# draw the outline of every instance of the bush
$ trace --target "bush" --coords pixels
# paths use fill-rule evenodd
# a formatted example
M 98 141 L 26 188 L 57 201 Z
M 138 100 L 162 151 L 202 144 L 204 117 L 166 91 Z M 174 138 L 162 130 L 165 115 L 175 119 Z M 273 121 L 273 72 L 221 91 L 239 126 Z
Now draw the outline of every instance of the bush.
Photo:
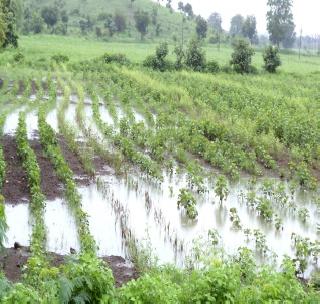
M 192 39 L 189 44 L 186 54 L 186 60 L 185 62 L 188 67 L 195 71 L 202 71 L 205 69 L 205 65 L 206 61 L 205 54 L 200 45 L 200 42 L 196 39 Z
M 233 67 L 234 70 L 238 73 L 244 74 L 245 73 L 250 73 L 251 69 L 251 65 L 252 57 L 255 53 L 249 42 L 243 39 L 238 39 L 233 45 L 234 51 L 230 63 Z
M 275 73 L 277 68 L 281 65 L 281 62 L 279 54 L 279 49 L 276 47 L 272 46 L 268 46 L 264 51 L 263 56 L 264 64 L 264 68 L 267 72 L 271 73 Z
M 164 71 L 170 69 L 171 65 L 171 64 L 166 58 L 169 52 L 168 45 L 167 43 L 162 43 L 157 47 L 156 52 L 156 53 L 157 54 L 148 56 L 143 63 L 143 66 L 154 69 L 155 70 Z
M 25 56 L 20 52 L 19 52 L 15 54 L 13 58 L 14 62 L 19 63 L 23 62 L 25 58 Z
M 69 61 L 69 57 L 65 55 L 61 54 L 55 54 L 57 55 L 53 55 L 51 58 L 51 60 L 57 63 L 58 64 L 67 63 Z
M 209 73 L 213 73 L 213 74 L 218 72 L 220 71 L 220 67 L 217 61 L 213 60 L 209 61 L 206 65 L 206 71 Z
M 113 54 L 105 53 L 102 57 L 103 61 L 108 64 L 113 63 L 117 63 L 121 65 L 125 65 L 130 63 L 130 62 L 124 54 L 118 53 Z
M 221 67 L 221 71 L 225 73 L 232 73 L 233 71 L 232 66 L 228 64 L 225 65 Z

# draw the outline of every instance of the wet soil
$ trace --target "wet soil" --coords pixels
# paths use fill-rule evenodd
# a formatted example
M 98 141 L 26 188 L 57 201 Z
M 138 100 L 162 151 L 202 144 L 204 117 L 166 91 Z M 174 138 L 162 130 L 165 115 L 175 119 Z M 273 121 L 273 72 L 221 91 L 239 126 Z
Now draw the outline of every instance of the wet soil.
M 28 187 L 28 183 L 26 174 L 23 168 L 19 157 L 17 153 L 17 145 L 14 137 L 7 135 L 3 137 L 2 141 L 4 156 L 6 164 L 6 173 L 5 180 L 2 192 L 7 202 L 13 204 L 17 204 L 28 201 L 30 199 L 30 195 Z
M 69 148 L 64 138 L 63 137 L 58 135 L 58 142 L 61 149 L 63 155 L 71 170 L 73 171 L 75 178 L 76 183 L 82 185 L 88 185 L 92 183 L 92 178 L 87 175 L 81 163 L 78 158 Z
M 42 193 L 46 196 L 47 200 L 53 200 L 60 197 L 63 197 L 63 192 L 64 190 L 63 185 L 56 174 L 53 166 L 50 160 L 44 155 L 41 144 L 40 144 L 39 140 L 33 139 L 35 140 L 30 141 L 30 146 L 34 151 L 36 155 L 37 159 L 41 172 L 41 187 Z
M 31 95 L 36 95 L 38 88 L 36 83 L 33 79 L 31 85 Z
M 28 259 L 31 255 L 29 247 L 22 247 L 17 249 L 13 248 L 6 249 L 0 253 L 0 268 L 4 273 L 8 280 L 12 282 L 19 282 L 21 279 L 23 266 L 27 263 Z M 127 263 L 126 260 L 121 257 L 115 256 L 108 257 L 103 257 L 102 260 L 106 262 L 109 266 L 113 272 L 115 280 L 116 286 L 119 287 L 125 284 L 131 280 L 138 278 L 138 274 L 135 268 Z M 58 267 L 64 263 L 68 260 L 68 256 L 59 255 L 54 253 L 47 253 L 52 266 Z
M 18 95 L 23 95 L 23 94 L 25 90 L 25 86 L 23 81 L 21 80 L 19 80 L 19 86 Z

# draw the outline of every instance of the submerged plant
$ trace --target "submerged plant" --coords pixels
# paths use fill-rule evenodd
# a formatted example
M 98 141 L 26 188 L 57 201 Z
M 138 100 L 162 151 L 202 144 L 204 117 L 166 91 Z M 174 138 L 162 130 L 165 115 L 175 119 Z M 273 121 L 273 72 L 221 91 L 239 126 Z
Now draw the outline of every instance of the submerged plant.
M 238 230 L 240 230 L 242 228 L 240 219 L 236 208 L 231 208 L 230 211 L 230 219 L 232 223 L 234 228 Z
M 223 201 L 227 199 L 229 192 L 226 178 L 222 175 L 218 177 L 215 187 L 214 192 L 215 190 L 215 193 L 219 198 L 221 205 L 223 202 Z
M 190 191 L 186 189 L 181 189 L 180 192 L 178 199 L 178 208 L 183 207 L 185 210 L 187 217 L 193 220 L 198 216 L 198 213 L 196 207 L 196 200 Z

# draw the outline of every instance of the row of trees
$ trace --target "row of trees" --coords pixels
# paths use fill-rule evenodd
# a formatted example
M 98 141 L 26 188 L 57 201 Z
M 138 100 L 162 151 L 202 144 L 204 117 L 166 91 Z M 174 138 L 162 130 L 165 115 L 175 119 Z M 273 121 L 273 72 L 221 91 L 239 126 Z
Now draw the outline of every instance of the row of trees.
M 278 48 L 281 44 L 286 48 L 292 47 L 296 39 L 295 26 L 292 11 L 293 0 L 268 0 L 267 4 L 269 9 L 267 13 L 267 27 L 269 34 L 269 41 L 278 46 Z M 257 26 L 257 22 L 256 17 L 252 15 L 245 17 L 239 14 L 235 15 L 231 20 L 230 28 L 227 34 L 222 28 L 222 16 L 216 12 L 209 16 L 208 20 L 206 20 L 200 16 L 196 16 L 196 31 L 198 38 L 202 39 L 206 37 L 209 29 L 218 36 L 217 42 L 221 39 L 221 35 L 228 34 L 232 37 L 244 37 L 249 39 L 254 44 L 258 43 Z M 184 11 L 185 7 L 182 2 L 179 2 L 179 10 Z
M 203 72 L 215 73 L 219 72 L 221 68 L 217 62 L 213 60 L 207 62 L 205 53 L 201 46 L 201 41 L 195 38 L 190 41 L 190 42 L 186 50 L 180 45 L 176 46 L 173 53 L 176 55 L 176 61 L 173 63 L 166 59 L 169 53 L 168 43 L 162 43 L 157 47 L 154 55 L 151 55 L 146 58 L 143 64 L 146 67 L 161 71 L 172 70 L 180 70 L 184 68 L 188 68 L 194 71 Z M 231 59 L 228 66 L 222 67 L 224 71 L 228 72 L 232 71 L 243 74 L 248 73 L 255 72 L 256 68 L 252 66 L 252 58 L 255 52 L 248 40 L 244 39 L 236 39 L 233 44 L 233 51 Z M 270 46 L 265 48 L 263 53 L 264 69 L 270 73 L 275 73 L 277 68 L 281 65 L 278 47 Z

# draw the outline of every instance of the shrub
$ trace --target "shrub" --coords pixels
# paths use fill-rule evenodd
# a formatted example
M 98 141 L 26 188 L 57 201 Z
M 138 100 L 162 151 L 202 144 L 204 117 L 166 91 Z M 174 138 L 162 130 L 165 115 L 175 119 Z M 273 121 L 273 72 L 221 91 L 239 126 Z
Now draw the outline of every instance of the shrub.
M 281 62 L 279 54 L 279 49 L 276 47 L 272 46 L 268 46 L 264 51 L 263 56 L 264 64 L 264 68 L 267 72 L 271 73 L 275 73 L 277 68 L 281 65 Z
M 19 52 L 15 54 L 13 58 L 14 62 L 19 63 L 23 62 L 25 58 L 24 54 L 20 52 Z
M 157 47 L 155 55 L 151 55 L 146 58 L 143 64 L 146 67 L 151 68 L 155 70 L 164 71 L 169 69 L 171 65 L 169 61 L 165 59 L 167 56 L 169 51 L 167 43 L 162 43 Z
M 206 71 L 210 73 L 216 73 L 220 71 L 220 67 L 217 61 L 213 60 L 209 61 L 206 65 Z
M 130 63 L 130 62 L 124 54 L 118 53 L 113 54 L 105 53 L 102 57 L 103 61 L 108 64 L 113 63 L 117 63 L 121 65 L 125 65 Z
M 57 63 L 58 64 L 67 63 L 69 61 L 69 57 L 65 55 L 61 54 L 55 54 L 57 55 L 53 55 L 51 58 L 51 60 Z
M 205 65 L 206 61 L 205 54 L 200 45 L 200 42 L 196 39 L 192 39 L 189 44 L 186 54 L 186 60 L 185 62 L 188 67 L 195 71 L 202 71 L 205 69 Z
M 238 39 L 233 45 L 234 51 L 230 63 L 233 67 L 234 70 L 238 73 L 244 74 L 245 73 L 250 73 L 251 67 L 252 56 L 255 54 L 254 50 L 249 43 L 249 42 L 243 39 Z

